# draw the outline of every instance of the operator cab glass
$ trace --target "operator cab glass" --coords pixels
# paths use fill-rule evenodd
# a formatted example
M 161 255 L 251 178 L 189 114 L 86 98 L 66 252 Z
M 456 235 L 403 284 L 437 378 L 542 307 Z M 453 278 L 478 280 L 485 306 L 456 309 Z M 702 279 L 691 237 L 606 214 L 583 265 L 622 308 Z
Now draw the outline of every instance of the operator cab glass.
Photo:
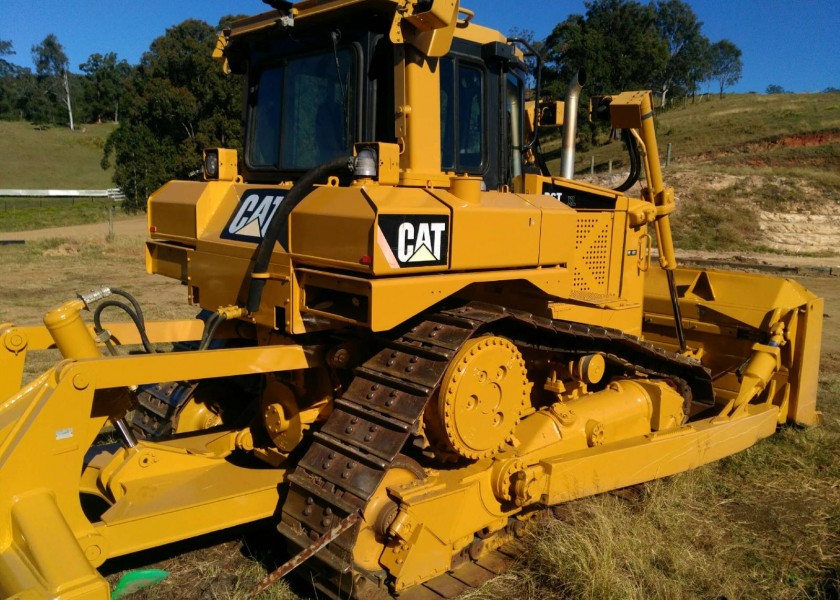
M 474 174 L 483 172 L 485 150 L 483 133 L 485 125 L 484 72 L 482 68 L 463 60 L 447 57 L 441 60 L 440 70 L 441 92 L 441 150 L 443 170 Z
M 506 112 L 510 145 L 509 171 L 507 180 L 512 181 L 521 176 L 523 172 L 523 156 L 522 151 L 524 143 L 523 137 L 524 123 L 524 87 L 522 79 L 509 73 L 506 84 Z
M 346 48 L 290 57 L 278 64 L 270 64 L 260 71 L 251 88 L 247 148 L 247 164 L 252 170 L 291 171 L 304 171 L 344 155 L 351 155 L 357 124 L 357 58 L 353 48 Z

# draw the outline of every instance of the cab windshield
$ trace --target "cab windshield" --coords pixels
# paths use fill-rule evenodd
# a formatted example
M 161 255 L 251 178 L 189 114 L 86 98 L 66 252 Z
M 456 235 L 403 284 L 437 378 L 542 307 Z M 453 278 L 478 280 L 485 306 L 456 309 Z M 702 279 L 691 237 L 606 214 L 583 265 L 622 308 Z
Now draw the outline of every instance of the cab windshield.
M 251 94 L 247 155 L 248 167 L 257 170 L 303 171 L 351 152 L 356 126 L 355 99 L 357 95 L 356 55 L 351 47 L 288 58 L 281 63 L 270 65 L 260 72 Z

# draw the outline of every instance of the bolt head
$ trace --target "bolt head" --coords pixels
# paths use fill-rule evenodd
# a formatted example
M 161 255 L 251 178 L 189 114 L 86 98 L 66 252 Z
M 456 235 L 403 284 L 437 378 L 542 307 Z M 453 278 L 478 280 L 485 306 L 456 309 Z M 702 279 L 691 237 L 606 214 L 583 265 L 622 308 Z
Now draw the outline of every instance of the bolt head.
M 76 389 L 80 391 L 86 389 L 90 384 L 89 378 L 85 374 L 79 373 L 73 376 L 73 385 Z

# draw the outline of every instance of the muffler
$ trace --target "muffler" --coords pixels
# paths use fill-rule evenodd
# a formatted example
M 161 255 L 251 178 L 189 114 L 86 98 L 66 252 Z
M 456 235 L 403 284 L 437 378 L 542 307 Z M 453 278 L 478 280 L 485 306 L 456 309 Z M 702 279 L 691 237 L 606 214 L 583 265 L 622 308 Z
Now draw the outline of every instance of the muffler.
M 578 109 L 580 93 L 587 80 L 586 71 L 581 68 L 570 81 L 565 100 L 562 143 L 561 150 L 561 169 L 560 176 L 571 180 L 574 174 L 575 148 Z

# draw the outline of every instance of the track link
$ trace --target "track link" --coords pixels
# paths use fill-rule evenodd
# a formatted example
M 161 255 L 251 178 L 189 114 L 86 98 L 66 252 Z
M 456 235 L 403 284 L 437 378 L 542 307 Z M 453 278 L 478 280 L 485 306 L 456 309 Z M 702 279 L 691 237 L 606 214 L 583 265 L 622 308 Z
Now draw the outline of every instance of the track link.
M 640 341 L 619 331 L 546 319 L 488 304 L 474 302 L 448 310 L 443 310 L 393 336 L 385 347 L 355 371 L 355 378 L 341 398 L 336 401 L 333 411 L 288 478 L 289 485 L 278 529 L 296 552 L 306 548 L 346 516 L 365 507 L 390 468 L 399 464 L 402 450 L 417 429 L 424 410 L 437 389 L 451 359 L 466 341 L 493 323 L 493 330 L 509 336 L 517 343 L 548 352 L 578 353 L 605 352 L 620 364 L 631 365 L 648 374 L 682 381 L 695 402 L 713 403 L 711 376 L 699 363 Z M 355 526 L 316 554 L 322 577 L 314 582 L 320 591 L 333 598 L 388 598 L 386 572 L 367 573 L 353 567 L 352 551 L 361 525 Z M 404 591 L 399 597 L 411 600 L 451 598 L 501 572 L 511 559 L 502 548 L 476 560 L 466 559 L 451 572 Z

